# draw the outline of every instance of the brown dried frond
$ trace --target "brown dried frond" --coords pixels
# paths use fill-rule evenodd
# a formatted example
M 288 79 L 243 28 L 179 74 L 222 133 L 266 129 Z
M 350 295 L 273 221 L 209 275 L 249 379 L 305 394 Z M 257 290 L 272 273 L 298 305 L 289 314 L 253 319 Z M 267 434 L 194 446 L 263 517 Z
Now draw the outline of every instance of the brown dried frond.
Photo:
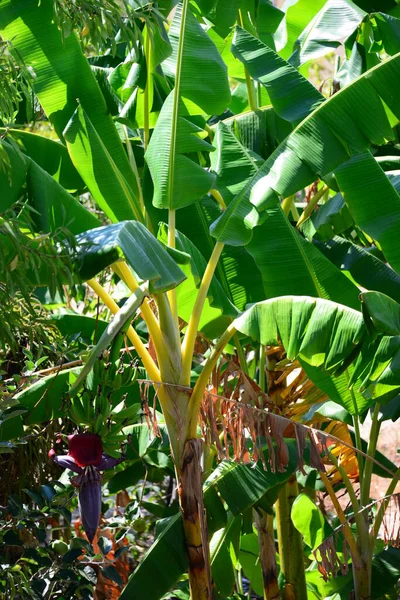
M 400 493 L 395 493 L 389 497 L 389 499 L 383 499 L 379 501 L 380 506 L 385 510 L 381 528 L 379 532 L 383 537 L 385 544 L 398 548 L 400 547 Z
M 393 476 L 392 472 L 384 465 L 360 450 L 356 450 L 351 442 L 334 435 L 329 425 L 326 431 L 322 431 L 308 425 L 294 421 L 282 414 L 276 414 L 280 409 L 271 400 L 268 394 L 262 391 L 256 383 L 232 365 L 228 365 L 226 372 L 235 375 L 233 384 L 229 375 L 225 376 L 225 389 L 230 392 L 230 398 L 205 390 L 198 417 L 205 441 L 215 445 L 219 459 L 230 459 L 230 448 L 232 448 L 234 461 L 250 462 L 250 457 L 247 447 L 247 441 L 251 440 L 253 445 L 251 459 L 255 462 L 260 459 L 266 468 L 260 437 L 265 439 L 269 448 L 269 459 L 271 471 L 283 471 L 288 467 L 289 454 L 284 437 L 295 439 L 298 455 L 298 469 L 303 470 L 303 456 L 307 435 L 310 440 L 310 466 L 322 472 L 326 471 L 322 456 L 326 456 L 328 446 L 346 448 L 352 452 L 356 452 L 378 465 Z M 153 427 L 154 432 L 158 431 L 156 416 L 156 398 L 154 398 L 153 413 L 147 407 L 147 396 L 150 385 L 159 389 L 162 385 L 171 397 L 181 394 L 191 395 L 192 389 L 185 386 L 147 380 L 138 380 L 140 385 L 144 385 L 142 396 L 143 405 L 149 426 Z M 217 388 L 217 381 L 224 378 L 220 375 L 216 375 L 212 389 Z M 177 419 L 183 419 L 177 404 Z
M 144 413 L 149 430 L 152 430 L 155 437 L 162 437 L 161 433 L 158 426 L 156 411 L 157 395 L 157 388 L 155 385 L 155 392 L 153 400 L 153 410 L 151 411 L 149 407 L 148 400 L 148 395 L 149 389 L 152 384 L 150 381 L 138 380 L 141 399 L 143 413 Z
M 395 493 L 387 497 L 387 496 L 373 501 L 369 504 L 361 509 L 357 514 L 368 512 L 367 520 L 370 524 L 373 520 L 373 513 L 371 509 L 384 510 L 384 514 L 379 532 L 385 544 L 396 548 L 400 548 L 400 493 Z M 343 564 L 337 553 L 338 541 L 343 529 L 356 517 L 353 513 L 349 518 L 338 526 L 329 537 L 325 539 L 321 545 L 313 551 L 314 556 L 318 563 L 318 568 L 325 580 L 330 575 L 335 576 L 339 570 L 344 575 L 342 568 L 347 566 L 347 551 L 351 552 L 344 538 L 342 539 L 343 553 Z M 356 558 L 352 556 L 353 563 Z M 370 532 L 373 533 L 373 526 Z
M 272 472 L 278 471 L 285 472 L 289 462 L 289 453 L 285 438 L 290 436 L 296 439 L 296 445 L 298 453 L 298 468 L 303 471 L 303 455 L 306 445 L 306 437 L 309 436 L 311 445 L 310 460 L 311 466 L 320 470 L 326 470 L 320 455 L 326 451 L 326 445 L 330 437 L 320 432 L 299 423 L 293 423 L 287 418 L 283 416 L 234 398 L 227 398 L 207 392 L 204 396 L 199 416 L 200 425 L 207 442 L 215 445 L 220 459 L 230 457 L 229 448 L 232 447 L 234 461 L 241 462 L 247 451 L 246 440 L 251 439 L 253 447 L 252 458 L 254 462 L 261 458 L 265 469 L 266 466 L 260 438 L 265 438 L 269 449 L 269 465 Z M 225 453 L 221 443 L 221 436 L 224 440 Z
M 315 550 L 313 552 L 315 558 L 318 564 L 318 569 L 325 581 L 328 581 L 330 575 L 335 577 L 340 571 L 341 575 L 346 575 L 349 571 L 349 567 L 347 558 L 349 550 L 346 542 L 343 538 L 342 542 L 343 562 L 340 558 L 336 549 L 338 546 L 337 534 L 332 534 Z

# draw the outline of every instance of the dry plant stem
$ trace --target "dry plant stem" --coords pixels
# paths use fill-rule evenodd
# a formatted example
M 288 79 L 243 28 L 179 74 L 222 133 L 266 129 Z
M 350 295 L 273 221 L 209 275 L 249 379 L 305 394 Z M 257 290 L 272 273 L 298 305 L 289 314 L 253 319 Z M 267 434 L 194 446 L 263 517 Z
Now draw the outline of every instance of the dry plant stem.
M 385 512 L 389 503 L 389 499 L 382 503 L 377 512 L 374 522 L 372 530 L 372 542 L 375 542 L 379 532 Z M 385 496 L 389 496 L 393 494 L 400 477 L 400 466 L 395 473 L 394 476 L 387 489 Z
M 340 464 L 335 456 L 331 453 L 329 453 L 329 458 L 330 460 L 338 470 L 342 478 L 344 484 L 349 495 L 353 510 L 355 514 L 359 513 L 360 509 L 360 505 L 357 498 L 350 480 L 347 475 L 344 469 Z
M 183 452 L 178 492 L 183 521 L 187 551 L 189 562 L 189 577 L 191 600 L 212 600 L 212 590 L 208 541 L 205 513 L 203 503 L 202 476 L 200 463 L 203 443 L 201 439 L 188 439 Z
M 349 525 L 347 521 L 346 516 L 338 500 L 331 484 L 326 474 L 320 471 L 319 474 L 323 483 L 324 483 L 325 488 L 328 493 L 333 504 L 340 522 L 343 527 L 343 531 L 345 539 L 350 549 L 353 560 L 360 562 L 360 558 L 358 549 L 354 538 Z
M 291 508 L 294 501 L 298 494 L 298 487 L 296 475 L 292 475 L 279 493 L 278 499 L 276 505 L 276 519 L 277 525 L 280 566 L 285 581 L 283 595 L 284 600 L 307 600 L 307 592 L 305 576 L 305 570 L 303 558 L 303 543 L 301 534 L 294 526 L 291 519 Z
M 217 242 L 214 248 L 205 270 L 196 298 L 185 336 L 182 345 L 182 374 L 181 381 L 182 385 L 190 385 L 190 376 L 193 353 L 199 325 L 203 309 L 207 296 L 208 291 L 219 259 L 224 246 L 223 243 Z
M 320 476 L 331 499 L 334 506 L 340 522 L 343 527 L 343 531 L 345 539 L 350 549 L 352 560 L 352 564 L 355 593 L 355 600 L 370 600 L 371 573 L 372 561 L 372 552 L 373 544 L 367 528 L 367 533 L 364 532 L 364 538 L 359 538 L 358 543 L 356 543 L 345 515 L 338 501 L 332 486 L 326 474 L 320 471 Z M 367 523 L 363 520 L 360 528 L 363 530 Z
M 257 529 L 260 552 L 260 560 L 263 577 L 264 600 L 277 600 L 281 597 L 277 579 L 278 573 L 276 562 L 276 554 L 274 538 L 273 521 L 273 516 L 268 514 L 261 509 L 254 509 L 254 516 L 255 524 Z
M 363 599 L 370 598 L 367 592 L 371 587 L 372 551 L 371 538 L 369 534 L 369 529 L 367 520 L 367 513 L 360 513 L 360 506 L 352 485 L 345 471 L 332 454 L 329 454 L 330 459 L 337 468 L 342 478 L 344 484 L 349 495 L 357 527 L 357 544 L 360 560 L 359 562 L 353 561 L 353 576 L 356 594 L 356 599 L 362 598 Z
M 296 227 L 299 228 L 311 215 L 315 206 L 325 193 L 329 190 L 328 186 L 324 185 L 311 199 L 309 203 L 305 208 L 297 223 Z

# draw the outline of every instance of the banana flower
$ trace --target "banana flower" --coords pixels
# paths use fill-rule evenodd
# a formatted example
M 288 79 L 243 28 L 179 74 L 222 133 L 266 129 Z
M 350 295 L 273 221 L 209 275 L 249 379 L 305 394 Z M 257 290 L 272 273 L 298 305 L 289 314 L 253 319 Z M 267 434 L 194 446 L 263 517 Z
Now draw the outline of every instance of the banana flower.
M 71 470 L 78 475 L 70 480 L 79 490 L 78 495 L 79 509 L 84 530 L 90 543 L 93 541 L 100 521 L 102 496 L 101 495 L 101 476 L 99 472 L 116 467 L 124 458 L 114 458 L 103 453 L 103 447 L 100 435 L 84 433 L 68 436 L 69 446 L 68 455 L 57 455 L 54 449 L 49 450 L 49 457 L 62 468 Z

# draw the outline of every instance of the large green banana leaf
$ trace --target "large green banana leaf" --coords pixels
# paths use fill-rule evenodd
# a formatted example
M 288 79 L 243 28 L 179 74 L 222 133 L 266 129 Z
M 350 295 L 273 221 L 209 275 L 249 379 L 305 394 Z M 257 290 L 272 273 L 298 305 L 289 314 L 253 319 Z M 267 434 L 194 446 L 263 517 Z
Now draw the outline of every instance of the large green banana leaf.
M 344 276 L 310 244 L 303 239 L 289 222 L 278 203 L 274 202 L 264 213 L 266 217 L 261 225 L 255 228 L 251 242 L 242 250 L 242 254 L 247 251 L 253 258 L 256 268 L 260 272 L 266 298 L 292 294 L 318 296 L 333 300 L 355 308 L 359 307 L 357 287 Z M 240 190 L 258 169 L 254 155 L 242 145 L 232 131 L 230 131 L 223 122 L 218 125 L 214 143 L 217 147 L 216 158 L 212 163 L 218 173 L 217 186 L 228 205 L 232 200 L 233 192 Z
M 133 213 L 135 219 L 140 221 L 144 220 L 142 212 L 130 185 L 118 168 L 106 145 L 98 134 L 84 109 L 80 105 L 72 116 L 63 132 L 72 161 L 97 203 L 111 221 L 115 222 L 129 219 Z
M 329 301 L 304 297 L 292 297 L 288 296 L 257 303 L 235 320 L 234 325 L 238 330 L 265 345 L 275 345 L 280 339 L 289 359 L 301 358 L 305 362 L 316 367 L 322 367 L 328 372 L 336 373 L 347 363 L 349 358 L 367 335 L 362 313 Z
M 1 130 L 15 142 L 22 153 L 27 155 L 64 187 L 68 191 L 82 190 L 85 185 L 72 163 L 66 147 L 61 143 L 45 136 L 18 129 Z
M 121 252 L 141 280 L 150 282 L 149 288 L 152 293 L 160 293 L 177 286 L 185 279 L 185 275 L 181 270 L 162 244 L 151 234 L 145 226 L 135 220 L 96 228 L 76 236 L 77 243 L 75 259 L 78 263 L 80 276 L 84 279 L 90 279 L 106 267 L 119 259 Z
M 226 67 L 216 47 L 199 23 L 192 14 L 189 7 L 186 14 L 180 82 L 180 95 L 190 100 L 200 107 L 207 114 L 221 114 L 230 103 L 230 90 Z M 182 20 L 182 1 L 177 7 L 168 34 L 173 52 L 162 64 L 163 72 L 171 78 L 175 78 L 177 70 L 178 50 Z
M 1 146 L 6 152 L 9 159 L 9 173 L 0 172 L 0 180 L 3 184 L 0 202 L 0 211 L 4 213 L 21 196 L 25 185 L 27 191 L 29 203 L 35 211 L 31 216 L 39 232 L 50 232 L 62 227 L 67 227 L 74 234 L 99 226 L 100 222 L 95 216 L 81 205 L 77 199 L 70 194 L 46 171 L 28 156 L 24 155 L 15 147 L 6 142 L 0 141 Z
M 336 171 L 336 177 L 346 203 L 356 223 L 370 236 L 378 242 L 387 260 L 396 271 L 400 274 L 400 197 L 383 170 L 369 152 L 355 156 Z
M 364 74 L 354 82 L 327 100 L 305 119 L 295 129 L 267 160 L 258 172 L 230 204 L 225 212 L 211 227 L 212 235 L 222 242 L 235 245 L 247 244 L 252 236 L 252 230 L 259 222 L 259 214 L 273 201 L 277 201 L 276 195 L 286 197 L 301 189 L 319 177 L 326 175 L 346 161 L 354 151 L 363 152 L 372 143 L 380 145 L 394 138 L 391 124 L 383 102 L 399 120 L 400 112 L 398 100 L 400 96 L 400 54 L 397 54 Z
M 367 327 L 361 313 L 344 306 L 322 299 L 287 296 L 258 303 L 254 305 L 233 322 L 237 330 L 266 345 L 282 343 L 290 359 L 298 358 L 306 371 L 315 384 L 329 395 L 329 387 L 325 388 L 321 371 L 334 376 L 341 376 L 345 369 L 349 370 L 347 388 L 355 387 L 369 401 L 379 398 L 380 403 L 386 402 L 399 392 L 400 384 L 400 336 L 382 336 L 375 327 Z M 346 400 L 345 406 L 349 412 L 361 412 L 369 403 L 365 402 L 360 405 L 355 397 L 356 406 L 352 409 Z
M 216 151 L 211 154 L 211 166 L 213 170 L 217 175 L 216 187 L 220 192 L 226 204 L 240 191 L 245 184 L 258 170 L 257 159 L 253 152 L 240 143 L 238 139 L 231 129 L 221 120 L 218 124 L 213 142 Z
M 332 239 L 325 243 L 315 243 L 321 252 L 334 264 L 339 268 L 350 273 L 351 277 L 361 286 L 369 290 L 375 290 L 383 293 L 391 297 L 398 302 L 400 302 L 400 276 L 384 262 L 373 254 L 373 248 L 364 248 L 340 237 L 336 236 Z
M 253 111 L 246 112 L 226 119 L 223 122 L 238 138 L 243 146 L 264 159 L 266 159 L 287 136 L 293 129 L 292 125 L 287 121 L 279 117 L 272 106 L 266 106 Z
M 364 318 L 371 320 L 375 330 L 386 335 L 396 336 L 400 335 L 400 304 L 391 298 L 382 293 L 374 291 L 370 291 L 361 293 L 360 299 L 362 303 Z
M 290 294 L 315 296 L 342 303 L 355 309 L 359 308 L 358 288 L 311 244 L 302 238 L 284 214 L 279 203 L 275 203 L 265 211 L 267 218 L 263 223 L 255 229 L 251 242 L 244 247 L 254 259 L 261 274 L 266 298 L 271 298 Z
M 64 39 L 54 20 L 53 0 L 43 0 L 39 3 L 34 0 L 4 0 L 0 6 L 0 33 L 4 40 L 10 40 L 26 65 L 32 68 L 35 74 L 34 89 L 45 112 L 53 124 L 60 139 L 67 124 L 71 118 L 79 103 L 87 114 L 95 130 L 105 145 L 117 168 L 132 190 L 136 190 L 136 182 L 126 154 L 106 105 L 105 101 L 87 60 L 83 54 L 77 37 L 73 32 Z M 129 213 L 125 213 L 124 218 L 129 219 L 136 218 L 133 209 Z M 115 211 L 115 206 L 111 206 L 111 210 Z M 114 202 L 109 197 L 108 202 Z
M 215 177 L 201 166 L 186 155 L 190 153 L 213 150 L 213 147 L 200 137 L 201 129 L 189 120 L 182 99 L 178 104 L 178 114 L 174 115 L 174 106 L 175 90 L 173 90 L 164 103 L 150 141 L 145 157 L 151 173 L 154 185 L 154 191 L 153 204 L 158 208 L 168 208 L 174 210 L 188 205 L 198 200 L 212 188 Z
M 311 2 L 308 0 L 297 0 L 293 2 L 290 0 L 284 2 L 282 9 L 286 14 L 280 25 L 277 32 L 274 37 L 278 52 L 286 61 L 293 52 L 295 43 L 303 31 L 309 23 L 322 8 L 326 4 L 327 0 L 314 0 Z
M 279 116 L 293 123 L 298 123 L 325 101 L 323 95 L 305 78 L 298 71 L 264 43 L 240 27 L 237 27 L 233 41 L 232 48 L 232 54 L 242 62 L 253 79 L 263 84 L 267 90 L 271 103 Z
M 339 47 L 344 40 L 349 37 L 362 21 L 366 17 L 367 13 L 357 6 L 350 0 L 328 0 L 323 7 L 302 32 L 295 42 L 295 50 L 288 60 L 291 64 L 297 67 L 310 60 L 321 57 Z

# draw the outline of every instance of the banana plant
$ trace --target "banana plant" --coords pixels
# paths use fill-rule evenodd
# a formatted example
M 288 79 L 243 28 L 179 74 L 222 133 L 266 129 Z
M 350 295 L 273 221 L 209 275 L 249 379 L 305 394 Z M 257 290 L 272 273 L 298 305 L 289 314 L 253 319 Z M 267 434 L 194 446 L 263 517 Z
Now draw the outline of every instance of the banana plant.
M 284 13 L 267 2 L 236 2 L 234 12 L 223 9 L 222 3 L 180 1 L 168 15 L 167 3 L 150 4 L 144 20 L 141 5 L 137 15 L 141 41 L 131 48 L 121 45 L 122 58 L 108 63 L 85 58 L 76 32 L 59 31 L 52 0 L 3 0 L 0 6 L 0 34 L 27 68 L 33 70 L 33 91 L 58 141 L 37 133 L 5 127 L 0 144 L 9 169 L 0 175 L 2 186 L 1 213 L 20 202 L 34 211 L 35 237 L 67 227 L 75 238 L 68 248 L 76 279 L 83 281 L 115 316 L 83 365 L 49 378 L 68 398 L 72 419 L 102 437 L 115 454 L 123 428 L 102 392 L 93 404 L 85 398 L 93 368 L 111 343 L 112 379 L 121 374 L 118 354 L 124 335 L 129 339 L 158 400 L 171 448 L 181 512 L 157 537 L 155 553 L 182 530 L 186 551 L 168 577 L 154 584 L 153 599 L 162 597 L 187 566 L 192 600 L 212 598 L 212 573 L 218 584 L 218 549 L 229 543 L 229 530 L 209 550 L 210 504 L 217 492 L 211 481 L 203 487 L 201 463 L 208 455 L 198 431 L 213 374 L 229 343 L 236 351 L 242 372 L 249 375 L 244 346 L 252 340 L 263 347 L 282 344 L 289 360 L 298 360 L 308 377 L 325 395 L 345 407 L 354 419 L 357 450 L 362 451 L 358 433 L 359 417 L 369 408 L 386 404 L 398 394 L 397 320 L 390 324 L 364 296 L 367 309 L 360 313 L 359 293 L 366 275 L 332 256 L 329 237 L 316 220 L 318 207 L 325 207 L 328 224 L 347 208 L 345 224 L 338 225 L 344 241 L 377 267 L 370 289 L 398 295 L 400 200 L 394 177 L 389 178 L 376 156 L 398 139 L 400 54 L 394 34 L 397 18 L 363 11 L 351 2 L 323 3 L 308 11 L 302 34 L 283 44 L 283 27 L 291 34 L 292 7 Z M 361 45 L 370 55 L 372 34 L 374 55 L 355 78 L 351 54 L 342 65 L 341 89 L 327 99 L 296 67 L 336 46 L 348 35 L 358 53 Z M 62 415 L 63 404 L 53 405 L 44 391 L 54 384 L 41 380 L 16 396 L 28 412 L 26 420 Z M 109 266 L 132 294 L 121 309 L 97 278 Z M 371 580 L 370 553 L 355 574 L 355 593 L 363 599 Z M 154 557 L 149 554 L 132 577 L 124 594 L 139 593 Z M 278 502 L 287 519 L 297 486 L 292 475 Z M 365 461 L 362 503 L 368 502 L 371 462 Z M 304 565 L 298 560 L 298 598 L 306 597 Z M 209 340 L 209 349 L 198 364 L 197 347 L 200 333 Z M 269 426 L 278 448 L 285 448 L 272 418 Z M 140 315 L 149 336 L 145 341 L 132 317 Z M 98 212 L 89 210 L 79 199 L 88 193 Z M 267 483 L 253 501 L 241 508 L 250 508 L 267 492 Z M 261 507 L 256 517 L 260 531 L 266 527 Z M 377 432 L 366 453 L 374 459 Z M 48 286 L 48 273 L 38 273 L 38 283 Z M 350 543 L 359 559 L 362 539 Z M 12 266 L 13 247 L 3 245 Z M 281 546 L 281 565 L 291 551 Z M 368 245 L 377 247 L 378 257 L 365 250 Z M 341 29 L 332 27 L 332 15 L 341 22 Z M 113 436 L 106 422 L 114 418 Z

